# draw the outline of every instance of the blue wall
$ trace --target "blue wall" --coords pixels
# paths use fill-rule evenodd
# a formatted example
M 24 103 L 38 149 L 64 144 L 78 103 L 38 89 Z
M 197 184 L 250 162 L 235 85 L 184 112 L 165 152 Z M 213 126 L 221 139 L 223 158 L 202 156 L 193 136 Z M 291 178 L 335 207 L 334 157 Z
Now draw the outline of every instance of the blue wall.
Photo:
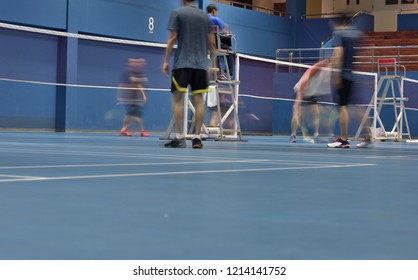
M 0 77 L 4 78 L 52 82 L 56 82 L 57 68 L 57 42 L 56 37 L 47 35 L 35 34 L 5 29 L 0 29 L 0 36 L 1 40 L 0 49 Z M 0 81 L 0 127 L 7 128 L 32 128 L 53 129 L 55 121 L 55 94 L 56 90 L 55 86 L 43 86 L 24 83 L 19 83 L 4 81 Z
M 144 117 L 146 129 L 153 131 L 163 131 L 167 128 L 171 115 L 171 94 L 167 91 L 171 81 L 161 75 L 160 69 L 164 48 L 137 46 L 52 36 L 0 28 L 0 77 L 4 78 L 59 83 L 108 86 L 116 87 L 128 57 L 145 57 L 148 63 L 147 72 L 149 79 L 148 88 L 160 89 L 147 91 L 148 101 Z M 168 0 L 142 1 L 132 0 L 16 0 L 0 2 L 0 22 L 13 23 L 69 32 L 160 43 L 165 43 L 169 34 L 166 28 L 171 11 L 180 5 L 178 1 Z M 116 88 L 91 88 L 69 87 L 0 81 L 0 128 L 32 128 L 62 131 L 67 130 L 119 130 L 125 110 L 116 101 Z M 275 16 L 216 3 L 219 9 L 219 16 L 229 24 L 237 39 L 237 51 L 264 57 L 274 57 L 277 48 L 318 47 L 321 41 L 331 33 L 327 20 L 301 20 L 299 16 L 288 18 Z M 243 132 L 284 133 L 289 126 L 288 121 L 283 118 L 284 113 L 290 116 L 291 103 L 284 105 L 273 102 L 267 105 L 263 102 L 242 98 L 243 106 L 262 119 L 263 123 L 243 122 Z M 278 94 L 273 87 L 278 85 L 269 66 L 259 64 L 247 64 L 241 74 L 243 88 L 253 95 L 274 97 Z M 304 13 L 304 0 L 289 1 L 288 11 L 298 15 Z M 370 26 L 370 16 L 358 20 L 365 26 Z M 199 5 L 203 8 L 212 1 L 200 0 Z
M 399 31 L 410 30 L 418 30 L 418 14 L 399 14 L 397 20 L 398 29 Z
M 15 0 L 11 1 L 0 1 L 0 20 L 3 22 L 18 23 L 23 25 L 27 25 L 43 27 L 47 27 L 53 29 L 58 29 L 65 30 L 66 26 L 67 0 Z
M 287 18 L 267 14 L 254 11 L 221 4 L 212 1 L 204 0 L 203 3 L 203 9 L 210 3 L 215 4 L 218 8 L 218 16 L 226 23 L 230 26 L 231 30 L 235 35 L 237 40 L 237 52 L 266 57 L 273 57 L 277 48 L 289 48 L 293 47 L 292 38 L 291 20 Z
M 298 21 L 298 25 L 296 37 L 296 44 L 297 48 L 317 48 L 321 47 L 321 42 L 328 40 L 331 36 L 333 31 L 330 23 L 330 19 L 326 18 L 318 19 L 307 19 L 305 18 Z M 367 14 L 361 14 L 354 19 L 354 25 L 359 29 L 365 31 L 374 31 L 374 16 Z
M 6 78 L 56 83 L 110 86 L 117 86 L 120 74 L 128 57 L 145 57 L 148 62 L 147 72 L 150 80 L 148 86 L 164 90 L 148 92 L 148 101 L 144 118 L 147 129 L 161 131 L 165 130 L 170 119 L 171 94 L 165 90 L 170 87 L 170 80 L 163 77 L 160 72 L 160 67 L 164 49 L 158 48 L 143 47 L 57 37 L 0 28 L 1 41 L 0 52 L 0 72 L 1 77 Z M 0 2 L 0 21 L 76 33 L 161 43 L 166 43 L 169 33 L 166 28 L 171 11 L 179 6 L 179 2 L 170 0 L 147 1 L 125 0 L 60 0 L 40 1 L 16 0 Z M 115 103 L 116 90 L 73 87 L 58 87 L 51 85 L 16 84 L 10 85 L 11 82 L 0 82 L 0 89 L 0 119 L 0 126 L 7 128 L 31 128 L 65 130 L 116 130 L 120 127 L 125 109 Z M 292 47 L 292 39 L 289 19 L 279 17 L 219 4 L 220 14 L 235 33 L 238 41 L 237 48 L 240 52 L 273 57 L 277 47 Z M 200 1 L 200 6 L 205 7 L 210 1 Z
M 123 0 L 115 1 L 107 0 L 69 0 L 69 28 L 74 29 L 80 33 L 95 34 L 118 38 L 123 38 L 153 42 L 165 43 L 168 36 L 167 25 L 170 12 L 180 4 L 176 1 L 167 0 L 149 1 Z
M 163 48 L 142 48 L 124 45 L 64 38 L 12 30 L 0 28 L 0 62 L 0 77 L 33 81 L 112 86 L 117 86 L 120 74 L 128 57 L 145 57 L 149 62 L 150 87 L 169 88 L 169 79 L 164 79 L 159 70 L 163 54 Z M 179 6 L 176 1 L 162 0 L 138 4 L 138 1 L 126 0 L 115 1 L 97 0 L 68 0 L 68 11 L 66 1 L 37 1 L 36 6 L 29 1 L 19 0 L 12 3 L 0 2 L 0 21 L 94 35 L 158 42 L 165 42 L 168 37 L 166 27 L 171 10 Z M 115 103 L 116 89 L 90 89 L 75 87 L 60 87 L 44 85 L 22 84 L 7 82 L 0 82 L 0 126 L 6 128 L 29 128 L 67 130 L 92 129 L 119 129 L 125 109 Z M 170 111 L 170 94 L 165 92 L 149 92 L 149 104 L 145 119 L 156 120 L 154 124 L 150 121 L 147 130 L 165 130 L 169 120 L 166 112 Z M 20 7 L 30 7 L 31 11 L 24 9 Z

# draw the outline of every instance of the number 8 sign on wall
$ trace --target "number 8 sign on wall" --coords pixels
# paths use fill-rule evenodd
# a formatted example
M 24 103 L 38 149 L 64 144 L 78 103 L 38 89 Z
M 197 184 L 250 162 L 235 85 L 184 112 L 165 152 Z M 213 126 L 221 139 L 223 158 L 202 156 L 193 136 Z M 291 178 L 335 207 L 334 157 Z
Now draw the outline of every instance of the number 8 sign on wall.
M 149 33 L 153 33 L 154 31 L 154 19 L 155 18 L 151 17 L 149 19 L 148 25 Z

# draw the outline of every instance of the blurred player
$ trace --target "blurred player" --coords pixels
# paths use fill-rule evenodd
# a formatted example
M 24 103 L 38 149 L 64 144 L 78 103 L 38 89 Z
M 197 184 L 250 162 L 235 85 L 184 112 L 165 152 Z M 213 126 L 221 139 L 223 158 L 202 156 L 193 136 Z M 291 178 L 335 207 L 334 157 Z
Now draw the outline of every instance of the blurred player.
M 334 21 L 335 23 L 333 36 L 334 50 L 332 60 L 332 67 L 336 70 L 333 80 L 335 84 L 339 100 L 337 101 L 340 120 L 340 136 L 333 142 L 328 144 L 328 148 L 349 148 L 350 144 L 348 140 L 349 112 L 347 107 L 351 100 L 353 93 L 354 78 L 352 74 L 355 51 L 355 47 L 359 45 L 360 40 L 363 36 L 362 32 L 353 26 L 347 24 L 348 17 L 342 17 Z M 362 148 L 368 147 L 371 143 L 371 135 L 367 123 L 365 127 L 366 135 L 366 140 L 363 142 L 357 145 L 357 147 Z
M 296 142 L 296 135 L 298 127 L 300 127 L 302 131 L 304 141 L 308 143 L 314 143 L 316 138 L 319 136 L 320 114 L 324 109 L 318 102 L 321 97 L 331 94 L 330 82 L 331 72 L 329 68 L 329 61 L 327 58 L 326 60 L 322 60 L 316 63 L 305 72 L 294 88 L 296 95 L 296 99 L 293 108 L 293 114 L 291 122 L 291 131 L 290 142 Z M 331 135 L 333 131 L 333 123 L 328 123 L 328 130 Z M 313 137 L 309 137 L 308 132 L 309 125 L 313 130 Z
M 122 127 L 119 134 L 122 136 L 133 136 L 128 129 L 131 123 L 135 123 L 139 131 L 141 136 L 146 137 L 150 134 L 144 130 L 142 117 L 143 113 L 143 107 L 147 101 L 146 94 L 144 90 L 144 85 L 148 80 L 145 74 L 146 60 L 142 58 L 129 58 L 127 62 L 127 68 L 123 73 L 119 87 L 127 89 L 120 89 L 118 93 L 118 102 L 125 105 L 126 109 L 126 114 L 124 118 Z

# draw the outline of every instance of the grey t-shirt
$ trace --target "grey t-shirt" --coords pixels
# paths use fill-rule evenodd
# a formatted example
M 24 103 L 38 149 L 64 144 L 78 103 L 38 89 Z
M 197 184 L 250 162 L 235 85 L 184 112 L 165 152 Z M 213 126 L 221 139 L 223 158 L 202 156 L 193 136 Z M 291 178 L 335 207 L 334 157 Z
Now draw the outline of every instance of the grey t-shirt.
M 175 51 L 174 65 L 172 69 L 185 68 L 202 69 L 207 70 L 209 65 L 208 54 L 209 46 L 208 35 L 211 31 L 211 24 L 207 14 L 195 6 L 183 6 L 174 10 L 171 15 L 168 26 L 169 31 L 178 31 L 177 43 L 178 47 Z

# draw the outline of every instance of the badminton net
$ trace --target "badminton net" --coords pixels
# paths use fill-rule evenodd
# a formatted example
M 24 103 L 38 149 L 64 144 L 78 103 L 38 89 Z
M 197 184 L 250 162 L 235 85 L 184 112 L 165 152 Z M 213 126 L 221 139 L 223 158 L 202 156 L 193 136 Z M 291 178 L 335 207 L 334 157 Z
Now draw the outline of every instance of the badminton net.
M 240 54 L 237 60 L 237 66 L 239 70 L 239 77 L 240 81 L 239 92 L 240 103 L 245 104 L 245 110 L 257 116 L 258 120 L 254 120 L 246 126 L 247 122 L 242 123 L 243 132 L 248 131 L 259 133 L 285 135 L 289 135 L 291 131 L 291 122 L 296 95 L 295 86 L 302 77 L 306 71 L 312 67 L 312 64 L 293 63 L 279 60 L 275 60 Z M 339 134 L 337 122 L 336 103 L 337 102 L 334 88 L 332 84 L 333 76 L 331 75 L 328 82 L 328 92 L 322 87 L 321 91 L 316 93 L 315 103 L 319 105 L 320 110 L 320 122 L 319 135 L 327 135 L 332 133 Z M 369 104 L 376 88 L 376 73 L 355 72 L 354 77 L 354 92 L 350 108 L 351 111 L 364 110 Z M 354 118 L 350 126 L 350 134 L 354 135 L 359 124 L 360 120 Z M 308 99 L 301 102 L 304 108 L 308 108 L 312 101 Z M 312 125 L 307 125 L 308 133 L 312 134 L 314 133 Z M 329 68 L 323 68 L 323 71 L 327 71 L 332 74 Z M 309 120 L 312 116 L 308 114 L 305 118 Z M 334 127 L 332 130 L 330 126 Z

